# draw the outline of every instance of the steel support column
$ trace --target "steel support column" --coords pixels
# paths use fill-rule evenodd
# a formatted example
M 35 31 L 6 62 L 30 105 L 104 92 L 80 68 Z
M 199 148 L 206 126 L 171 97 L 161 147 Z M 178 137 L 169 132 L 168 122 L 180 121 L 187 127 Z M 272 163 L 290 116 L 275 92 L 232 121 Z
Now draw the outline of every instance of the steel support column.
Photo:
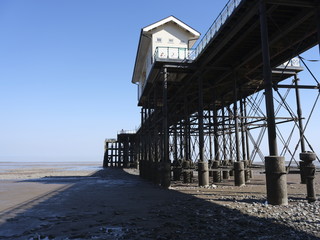
M 204 157 L 204 137 L 203 116 L 203 80 L 201 76 L 198 80 L 198 96 L 199 100 L 198 105 L 198 124 L 199 144 L 199 153 L 198 170 L 198 174 L 199 186 L 204 186 L 209 185 L 209 179 L 208 162 L 205 162 Z
M 250 156 L 249 139 L 249 134 L 247 124 L 247 117 L 246 98 L 243 99 L 243 100 L 244 122 L 244 126 L 243 131 L 245 132 L 245 136 L 246 148 L 245 146 L 246 152 L 246 158 L 248 166 L 251 167 L 252 164 L 250 160 Z M 249 169 L 248 176 L 250 178 L 252 178 L 253 174 L 252 175 L 252 170 Z
M 154 175 L 155 173 L 154 179 L 154 183 L 158 185 L 161 183 L 161 176 L 159 172 L 159 153 L 161 151 L 160 148 L 159 139 L 159 135 L 157 127 L 155 126 L 153 130 L 154 132 L 153 140 L 154 152 Z
M 180 180 L 181 172 L 181 167 L 179 163 L 178 156 L 178 126 L 176 123 L 173 127 L 173 161 L 172 168 L 173 176 L 173 180 L 176 181 Z
M 270 63 L 269 44 L 268 33 L 267 18 L 265 2 L 264 0 L 260 0 L 259 10 L 260 12 L 260 19 L 261 41 L 262 46 L 263 68 L 263 73 L 265 88 L 266 114 L 267 113 L 268 136 L 269 150 L 269 155 L 271 156 L 265 158 L 266 176 L 267 199 L 270 204 L 277 205 L 288 205 L 287 188 L 286 184 L 287 184 L 284 160 L 284 158 L 278 156 L 277 142 L 276 135 L 276 127 L 274 111 L 273 94 L 272 72 Z
M 232 127 L 232 122 L 231 120 L 233 116 L 231 115 L 233 115 L 231 110 L 226 106 L 226 108 L 228 112 L 228 123 L 229 139 L 229 163 L 232 167 L 233 166 L 235 161 L 234 162 L 233 141 L 232 136 L 232 132 L 231 125 Z M 234 170 L 231 170 L 230 172 L 230 176 L 234 176 Z
M 168 162 L 169 160 L 169 135 L 168 116 L 168 101 L 167 97 L 168 85 L 167 76 L 168 78 L 167 68 L 164 68 L 164 72 L 163 91 L 163 130 L 164 148 L 164 155 L 163 162 Z
M 208 110 L 208 128 L 209 144 L 209 156 L 210 162 L 213 158 L 212 149 L 212 126 L 211 122 L 212 122 L 211 110 Z M 214 135 L 213 136 L 214 138 Z
M 129 136 L 126 136 L 126 138 L 124 142 L 123 151 L 123 166 L 124 168 L 128 168 L 129 166 Z
M 147 156 L 148 156 L 146 160 L 147 160 L 148 172 L 148 178 L 149 180 L 153 180 L 154 172 L 153 164 L 152 147 L 152 142 L 151 121 L 151 109 L 149 104 L 148 104 L 147 117 L 147 152 L 148 150 Z M 149 97 L 148 103 L 149 103 L 150 103 L 150 99 Z
M 224 165 L 226 166 L 230 166 L 230 159 L 227 159 L 227 148 L 226 144 L 227 138 L 226 140 L 225 123 L 226 120 L 225 115 L 225 109 L 224 102 L 223 100 L 221 109 L 222 115 L 222 133 L 223 151 L 223 157 Z M 225 179 L 229 179 L 230 177 L 230 171 L 228 170 L 222 172 L 223 176 L 222 178 Z M 232 169 L 231 171 L 233 172 Z
M 144 123 L 145 119 L 145 109 L 143 108 L 141 108 L 141 123 L 140 140 L 140 145 L 141 143 L 140 150 L 140 160 L 139 164 L 140 176 L 143 178 L 145 178 L 145 139 L 144 137 L 145 127 Z
M 120 141 L 118 142 L 117 153 L 118 151 L 117 156 L 118 160 L 117 163 L 117 167 L 121 167 L 121 161 L 122 157 L 121 159 L 122 152 L 121 154 L 122 146 L 122 145 Z
M 220 158 L 219 146 L 218 125 L 218 117 L 216 103 L 216 97 L 214 97 L 213 106 L 213 114 L 214 132 L 214 160 L 218 160 L 218 161 L 222 160 Z
M 105 149 L 104 156 L 103 167 L 106 168 L 109 166 L 109 153 L 108 155 L 109 147 L 109 142 L 105 141 Z
M 143 131 L 144 129 L 143 136 L 143 149 L 144 155 L 143 159 L 144 165 L 144 175 L 147 179 L 148 175 L 148 164 L 147 159 L 148 161 L 147 140 L 147 109 L 145 108 L 143 108 L 143 118 L 144 116 L 143 123 Z
M 216 103 L 216 96 L 214 92 L 213 95 L 214 96 L 213 103 L 213 117 L 214 135 L 214 157 L 212 166 L 213 166 L 214 171 L 212 175 L 213 175 L 213 182 L 221 182 L 221 171 L 217 170 L 220 168 L 221 162 L 219 150 L 218 131 L 218 117 Z
M 162 169 L 162 177 L 161 186 L 167 188 L 170 186 L 171 170 L 171 166 L 169 158 L 169 135 L 168 114 L 168 95 L 167 97 L 168 91 L 168 77 L 167 68 L 164 68 L 163 71 L 164 80 L 163 81 L 163 148 Z
M 300 99 L 300 94 L 298 86 L 298 82 L 299 80 L 296 74 L 294 77 L 295 88 L 296 98 L 297 110 L 298 122 L 300 138 L 300 142 L 301 152 L 305 152 L 306 151 L 305 146 L 304 132 L 303 129 L 304 129 L 302 119 L 302 113 Z
M 173 148 L 174 152 L 173 156 L 174 156 L 173 162 L 179 161 L 178 160 L 178 140 L 177 125 L 174 125 L 173 128 L 173 144 L 174 144 Z
M 244 102 L 244 111 L 245 121 L 244 119 L 245 128 L 246 146 L 247 158 L 250 162 L 250 155 L 249 140 L 249 134 L 248 130 L 249 132 L 247 125 L 247 102 L 245 97 L 243 104 Z
M 233 142 L 232 136 L 232 132 L 231 125 L 232 127 L 232 122 L 231 120 L 233 116 L 232 117 L 232 113 L 230 109 L 226 106 L 228 113 L 228 124 L 229 140 L 229 157 L 231 162 L 234 162 L 233 146 L 232 142 Z
M 187 103 L 187 98 L 185 95 L 184 100 L 185 117 L 184 122 L 184 159 L 185 161 L 189 161 L 191 160 L 190 157 L 190 120 L 187 111 L 188 101 Z
M 297 108 L 298 122 L 300 137 L 300 144 L 301 148 L 300 159 L 300 167 L 301 183 L 306 184 L 307 184 L 307 196 L 308 202 L 312 202 L 316 201 L 316 197 L 314 185 L 315 171 L 315 165 L 311 162 L 317 159 L 315 153 L 311 152 L 306 152 L 304 136 L 304 128 L 302 120 L 302 113 L 301 109 L 300 96 L 298 84 L 299 79 L 297 77 L 297 73 L 294 77 L 295 87 Z
M 115 166 L 114 157 L 114 145 L 117 143 L 112 143 L 111 148 L 111 166 L 114 167 Z
M 237 78 L 235 78 L 234 93 L 233 113 L 234 121 L 235 135 L 236 153 L 236 161 L 240 161 L 240 151 L 239 134 L 239 129 L 238 114 L 237 99 L 238 95 L 237 84 Z
M 173 180 L 175 181 L 179 181 L 181 176 L 181 172 L 182 168 L 181 169 L 180 163 L 178 159 L 178 127 L 176 123 L 173 127 L 173 151 L 174 149 L 173 158 L 173 170 L 172 168 L 173 174 Z
M 184 156 L 182 165 L 183 169 L 183 182 L 186 183 L 191 183 L 193 179 L 193 172 L 191 164 L 192 164 L 190 155 L 191 151 L 190 147 L 191 145 L 190 126 L 190 119 L 188 113 L 188 100 L 186 94 L 184 97 L 184 112 L 183 131 L 183 136 L 184 134 L 183 140 Z
M 181 119 L 180 124 L 180 130 L 179 128 L 180 132 L 179 130 L 180 142 L 180 149 L 179 147 L 180 153 L 179 157 L 182 161 L 183 157 L 183 148 L 184 150 L 183 145 L 184 140 L 183 127 L 183 122 Z
M 203 117 L 203 81 L 201 77 L 200 77 L 198 81 L 199 86 L 198 93 L 198 101 L 199 99 L 198 106 L 198 125 L 199 143 L 199 162 L 204 162 L 204 136 Z
M 225 120 L 226 122 L 225 113 L 225 109 L 224 102 L 222 102 L 221 113 L 222 111 L 222 129 L 223 145 L 223 153 L 224 159 L 225 161 L 229 160 L 227 158 L 227 152 L 226 150 L 227 148 L 226 143 L 227 145 L 227 140 L 225 134 L 226 136 L 225 125 Z
M 242 154 L 242 158 L 244 162 L 244 173 L 245 181 L 247 184 L 250 180 L 250 167 L 249 169 L 250 163 L 247 157 L 246 146 L 246 141 L 245 137 L 246 131 L 245 133 L 244 118 L 245 118 L 244 111 L 244 102 L 242 97 L 240 93 L 240 96 L 240 116 L 240 120 L 241 138 Z
M 147 134 L 148 136 L 147 127 L 147 109 L 145 108 L 143 109 L 144 113 L 144 118 L 143 122 L 144 128 L 144 132 L 143 136 L 144 146 L 143 150 L 144 154 L 144 158 L 143 159 L 145 168 L 144 166 L 144 169 L 145 173 L 144 173 L 147 178 L 148 174 L 148 147 Z
M 237 76 L 235 76 L 234 93 L 233 113 L 234 119 L 235 136 L 236 152 L 236 161 L 234 164 L 234 180 L 235 186 L 241 186 L 245 185 L 244 166 L 244 162 L 240 160 L 240 152 L 239 133 L 238 113 L 237 100 L 238 96 L 237 81 Z
M 156 167 L 159 160 L 158 158 L 159 148 L 159 144 L 158 139 L 159 141 L 159 135 L 157 125 L 158 124 L 154 123 L 153 130 L 153 139 L 152 139 L 154 150 L 154 160 Z M 159 110 L 157 104 L 157 95 L 155 90 L 154 97 L 154 114 L 155 114 L 160 111 L 157 110 Z M 154 116 L 154 119 L 156 119 L 156 116 Z M 157 167 L 156 170 L 157 172 Z
M 242 145 L 241 143 L 242 149 L 242 159 L 244 160 L 248 160 L 246 152 L 246 147 L 245 134 L 244 117 L 244 109 L 243 104 L 244 106 L 243 100 L 241 97 L 240 102 L 240 121 L 241 137 L 241 141 Z
M 278 154 L 276 134 L 276 128 L 274 111 L 273 94 L 272 71 L 270 63 L 269 43 L 268 34 L 267 18 L 266 11 L 265 2 L 264 0 L 260 0 L 260 17 L 261 39 L 262 46 L 263 68 L 263 75 L 265 87 L 265 94 L 266 108 L 267 118 L 268 132 L 269 154 L 271 156 L 277 156 Z
M 151 132 L 152 127 L 151 124 L 152 126 L 151 120 L 152 122 L 151 117 L 151 109 L 152 108 L 148 107 L 148 125 L 147 123 L 148 131 L 147 130 L 148 138 L 148 161 L 151 162 L 153 161 L 152 150 L 152 130 Z M 150 103 L 150 100 L 149 101 Z

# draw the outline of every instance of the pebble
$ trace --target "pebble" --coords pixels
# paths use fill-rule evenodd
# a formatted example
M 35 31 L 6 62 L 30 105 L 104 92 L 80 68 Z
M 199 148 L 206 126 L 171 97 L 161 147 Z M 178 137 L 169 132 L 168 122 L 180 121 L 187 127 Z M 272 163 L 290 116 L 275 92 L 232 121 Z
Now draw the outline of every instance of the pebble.
M 275 206 L 266 204 L 264 199 L 256 198 L 255 202 L 243 202 L 242 200 L 250 198 L 250 194 L 243 196 L 237 196 L 235 200 L 230 203 L 222 205 L 213 204 L 209 209 L 207 205 L 198 205 L 195 207 L 194 203 L 187 200 L 178 204 L 172 204 L 167 206 L 169 211 L 173 208 L 185 217 L 184 221 L 178 225 L 174 215 L 168 215 L 163 218 L 161 226 L 155 229 L 142 228 L 138 229 L 126 229 L 123 236 L 117 239 L 183 239 L 185 240 L 192 239 L 275 239 L 279 240 L 284 239 L 320 239 L 320 218 L 319 214 L 320 210 L 320 202 L 310 204 L 303 200 L 289 199 L 289 205 L 285 206 Z M 150 214 L 158 215 L 157 211 L 151 211 Z
M 280 222 L 284 225 L 289 226 L 295 230 L 301 231 L 307 235 L 307 239 L 320 239 L 320 234 L 318 231 L 320 227 L 320 220 L 319 216 L 320 206 L 320 202 L 318 201 L 314 203 L 307 203 L 306 201 L 289 199 L 289 205 L 285 206 L 275 206 L 265 205 L 263 202 L 259 203 L 255 202 L 251 204 L 245 203 L 245 210 L 242 204 L 234 201 L 233 208 L 243 212 L 244 211 L 251 216 L 255 216 L 260 217 L 262 222 L 265 219 L 273 219 L 274 222 Z M 263 237 L 259 239 L 265 239 Z M 298 239 L 296 236 L 294 239 Z

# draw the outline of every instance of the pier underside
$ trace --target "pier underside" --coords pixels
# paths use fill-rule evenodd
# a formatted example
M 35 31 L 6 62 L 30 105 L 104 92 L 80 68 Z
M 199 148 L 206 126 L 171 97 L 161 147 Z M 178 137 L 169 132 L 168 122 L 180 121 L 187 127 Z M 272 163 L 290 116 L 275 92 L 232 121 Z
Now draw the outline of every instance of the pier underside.
M 182 180 L 186 183 L 192 181 L 194 170 L 198 175 L 199 186 L 209 185 L 209 176 L 215 183 L 234 176 L 235 186 L 242 186 L 251 179 L 250 169 L 255 160 L 265 162 L 268 201 L 273 204 L 287 204 L 286 175 L 293 163 L 300 168 L 302 181 L 306 177 L 308 201 L 314 201 L 312 170 L 314 166 L 311 161 L 319 160 L 305 134 L 306 123 L 301 110 L 302 106 L 299 91 L 307 89 L 319 92 L 319 82 L 316 76 L 310 72 L 313 83 L 306 83 L 297 75 L 304 70 L 310 70 L 299 55 L 318 45 L 320 41 L 320 12 L 319 1 L 309 0 L 242 0 L 229 14 L 228 10 L 235 1 L 231 0 L 223 11 L 228 13 L 226 17 L 221 13 L 212 26 L 220 24 L 218 28 L 211 27 L 198 45 L 202 46 L 194 60 L 174 61 L 156 60 L 148 76 L 138 103 L 141 108 L 141 125 L 136 134 L 135 154 L 139 165 L 141 176 L 165 187 L 169 186 L 171 180 Z M 290 93 L 295 103 L 286 99 Z M 318 99 L 319 94 L 315 99 L 314 107 Z M 307 118 L 312 117 L 313 109 Z

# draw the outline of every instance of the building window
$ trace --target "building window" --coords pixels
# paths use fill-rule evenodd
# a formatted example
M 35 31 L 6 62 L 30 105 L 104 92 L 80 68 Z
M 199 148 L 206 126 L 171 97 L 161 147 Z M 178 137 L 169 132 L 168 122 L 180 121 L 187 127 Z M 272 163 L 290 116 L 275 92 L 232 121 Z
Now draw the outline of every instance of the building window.
M 187 42 L 185 40 L 181 40 L 180 43 L 181 44 L 185 44 Z
M 156 38 L 156 42 L 161 43 L 162 42 L 162 38 Z
M 171 37 L 168 41 L 168 43 L 172 43 L 170 44 L 174 43 L 174 41 Z

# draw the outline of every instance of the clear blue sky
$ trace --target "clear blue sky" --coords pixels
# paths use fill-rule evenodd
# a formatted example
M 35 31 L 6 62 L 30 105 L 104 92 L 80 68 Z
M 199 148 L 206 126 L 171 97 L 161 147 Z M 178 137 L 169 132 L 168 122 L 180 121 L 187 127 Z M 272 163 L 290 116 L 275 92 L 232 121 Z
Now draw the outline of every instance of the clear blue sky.
M 0 109 L 1 113 L 0 124 L 0 161 L 20 160 L 31 161 L 102 161 L 104 139 L 116 137 L 117 131 L 123 129 L 132 130 L 140 124 L 140 110 L 137 106 L 137 88 L 131 82 L 132 74 L 141 28 L 171 15 L 175 16 L 200 32 L 204 34 L 225 5 L 228 0 L 203 0 L 199 2 L 174 0 L 151 1 L 141 0 L 134 1 L 124 0 L 113 1 L 99 0 L 0 0 Z M 319 53 L 314 50 L 312 54 L 319 59 Z

